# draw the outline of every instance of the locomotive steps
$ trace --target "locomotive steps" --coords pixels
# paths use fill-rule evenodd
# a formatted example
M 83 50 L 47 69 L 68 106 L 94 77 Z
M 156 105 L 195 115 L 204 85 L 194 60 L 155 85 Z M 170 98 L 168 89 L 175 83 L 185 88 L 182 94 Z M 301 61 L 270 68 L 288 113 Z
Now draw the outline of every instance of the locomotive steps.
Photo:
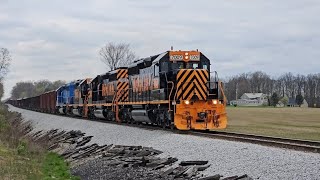
M 228 177 L 224 178 L 219 174 L 206 177 L 200 173 L 209 167 L 208 161 L 181 161 L 178 165 L 177 160 L 179 159 L 172 157 L 161 158 L 157 156 L 163 152 L 149 147 L 135 146 L 113 145 L 107 145 L 89 144 L 93 136 L 85 136 L 85 134 L 80 131 L 64 131 L 56 129 L 48 131 L 38 131 L 34 133 L 29 133 L 31 130 L 26 134 L 36 142 L 46 142 L 48 150 L 55 152 L 64 157 L 66 161 L 70 163 L 71 169 L 74 175 L 77 175 L 84 179 L 97 179 L 103 177 L 103 179 L 188 179 L 215 180 L 223 179 L 228 180 L 242 180 L 251 178 L 245 174 L 246 175 Z

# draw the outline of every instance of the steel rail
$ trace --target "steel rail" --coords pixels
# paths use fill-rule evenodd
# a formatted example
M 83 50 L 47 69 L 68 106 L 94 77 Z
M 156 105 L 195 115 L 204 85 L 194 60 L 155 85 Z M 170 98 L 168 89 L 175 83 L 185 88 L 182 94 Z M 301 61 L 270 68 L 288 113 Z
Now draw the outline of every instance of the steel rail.
M 219 139 L 230 140 L 232 141 L 245 142 L 256 144 L 283 148 L 309 152 L 320 153 L 320 142 L 318 141 L 312 141 L 296 139 L 282 138 L 278 137 L 266 136 L 250 134 L 237 133 L 233 132 L 213 131 L 208 131 L 204 132 L 198 131 L 191 131 L 187 134 Z

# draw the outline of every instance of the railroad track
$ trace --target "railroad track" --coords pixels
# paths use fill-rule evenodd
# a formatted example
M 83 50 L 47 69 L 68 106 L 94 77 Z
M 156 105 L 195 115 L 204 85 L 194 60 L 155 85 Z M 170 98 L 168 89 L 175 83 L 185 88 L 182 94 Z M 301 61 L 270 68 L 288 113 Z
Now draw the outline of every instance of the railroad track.
M 114 121 L 110 121 L 98 119 L 88 119 L 80 117 L 67 116 L 58 114 L 50 114 L 65 117 L 67 117 L 98 122 L 104 123 L 108 123 L 125 126 L 135 127 L 150 130 L 163 130 L 169 132 L 180 134 L 185 134 L 204 137 L 234 141 L 243 142 L 262 145 L 282 148 L 303 151 L 316 153 L 320 153 L 320 141 L 313 141 L 294 139 L 276 137 L 256 135 L 252 134 L 247 134 L 231 132 L 217 131 L 181 131 L 176 129 L 162 128 L 158 126 L 149 124 L 139 123 L 141 124 L 129 123 L 119 123 Z
M 250 134 L 246 134 L 230 132 L 214 131 L 208 131 L 204 132 L 196 131 L 192 131 L 188 134 L 194 135 L 213 138 L 229 140 L 233 141 L 246 142 L 256 144 L 283 148 L 309 152 L 320 153 L 320 141 L 311 141 L 295 139 L 283 138 L 277 137 L 265 136 Z
M 122 125 L 131 127 L 135 127 L 150 130 L 161 130 L 174 133 L 181 134 L 185 134 L 204 137 L 234 141 L 243 142 L 262 145 L 282 148 L 303 151 L 316 153 L 320 153 L 320 141 L 311 141 L 295 139 L 283 138 L 277 137 L 265 136 L 250 134 L 236 133 L 232 132 L 214 131 L 181 131 L 176 129 L 162 128 L 158 126 L 149 124 L 145 124 L 141 123 L 139 124 L 123 123 L 119 124 L 119 123 L 113 121 L 109 121 L 98 119 L 89 119 L 90 121 L 94 121 L 98 122 L 115 124 L 118 125 Z M 79 117 L 75 117 L 79 119 L 84 119 Z

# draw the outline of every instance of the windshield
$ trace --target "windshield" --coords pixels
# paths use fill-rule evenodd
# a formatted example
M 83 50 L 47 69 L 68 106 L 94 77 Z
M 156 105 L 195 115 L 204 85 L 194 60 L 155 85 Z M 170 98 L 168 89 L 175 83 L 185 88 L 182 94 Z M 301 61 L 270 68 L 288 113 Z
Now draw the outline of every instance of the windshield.
M 198 67 L 198 62 L 188 62 L 186 65 L 186 69 L 197 69 Z
M 184 69 L 184 62 L 176 62 L 172 64 L 172 69 Z

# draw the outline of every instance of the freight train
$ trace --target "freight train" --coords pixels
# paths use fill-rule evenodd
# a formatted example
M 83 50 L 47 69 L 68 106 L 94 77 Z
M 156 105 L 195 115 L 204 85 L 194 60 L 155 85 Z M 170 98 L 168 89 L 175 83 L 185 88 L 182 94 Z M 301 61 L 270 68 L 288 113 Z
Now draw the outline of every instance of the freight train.
M 126 67 L 120 67 L 112 71 L 97 76 L 93 78 L 80 79 L 64 85 L 54 91 L 47 92 L 38 96 L 8 101 L 15 106 L 42 112 L 53 113 L 93 119 L 103 119 L 107 121 L 112 121 L 132 123 L 144 123 L 153 124 L 164 127 L 176 128 L 180 130 L 202 130 L 223 129 L 227 127 L 226 100 L 223 89 L 223 85 L 218 79 L 217 72 L 212 70 L 210 64 L 210 60 L 198 50 L 186 51 L 175 51 L 171 50 L 163 53 L 134 61 L 133 63 Z

